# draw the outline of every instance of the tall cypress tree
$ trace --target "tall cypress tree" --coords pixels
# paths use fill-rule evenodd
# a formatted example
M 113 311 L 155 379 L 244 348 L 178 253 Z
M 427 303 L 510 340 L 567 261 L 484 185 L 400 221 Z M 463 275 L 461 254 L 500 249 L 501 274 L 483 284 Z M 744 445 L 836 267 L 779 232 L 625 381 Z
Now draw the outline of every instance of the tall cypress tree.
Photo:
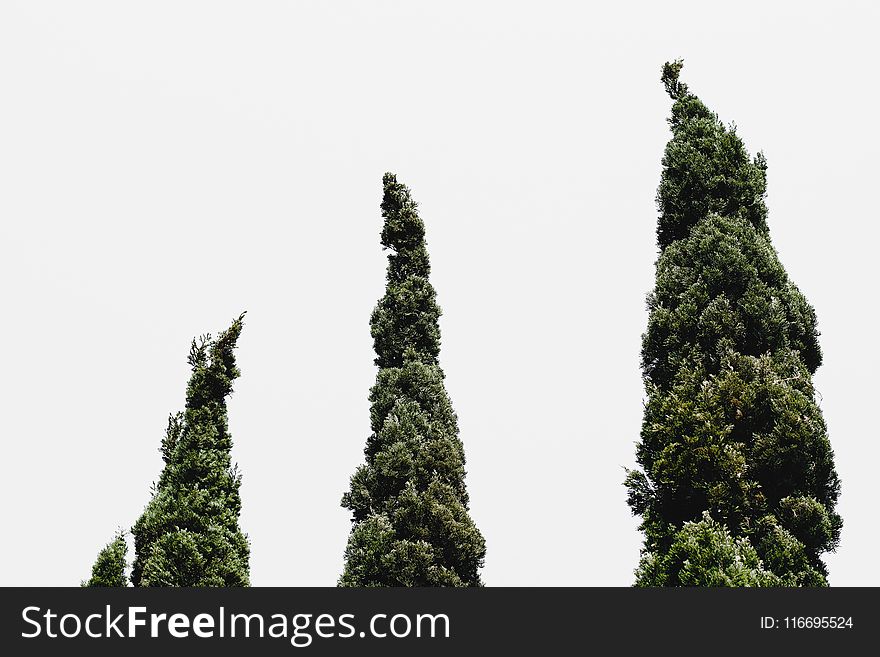
M 126 563 L 127 547 L 123 533 L 119 532 L 114 539 L 101 550 L 93 567 L 90 580 L 82 582 L 82 587 L 127 587 L 128 581 L 125 573 Z
M 664 65 L 662 80 L 673 101 L 671 120 L 672 138 L 665 149 L 662 178 L 657 197 L 660 214 L 657 233 L 660 253 L 656 266 L 656 287 L 648 299 L 649 321 L 642 348 L 642 365 L 648 399 L 636 458 L 641 468 L 627 475 L 628 500 L 634 514 L 641 515 L 645 541 L 636 584 L 646 586 L 707 585 L 826 586 L 827 571 L 819 555 L 836 547 L 842 522 L 834 510 L 840 487 L 822 414 L 816 402 L 811 378 L 821 362 L 815 313 L 784 270 L 770 241 L 765 201 L 767 165 L 762 153 L 751 159 L 732 125 L 729 129 L 679 79 L 681 61 Z
M 440 340 L 438 321 L 441 312 L 429 277 L 430 267 L 424 236 L 424 225 L 407 188 L 388 172 L 384 177 L 382 246 L 389 249 L 386 292 L 373 312 L 370 323 L 379 375 L 370 393 L 371 434 L 365 448 L 366 462 L 352 475 L 350 491 L 343 496 L 342 505 L 353 512 L 353 525 L 345 553 L 345 567 L 339 586 L 481 586 L 479 571 L 485 556 L 485 542 L 469 515 L 465 476 L 465 455 L 458 433 L 457 420 L 444 386 L 444 375 L 438 363 Z
M 249 543 L 237 524 L 242 504 L 239 493 L 241 478 L 230 457 L 232 442 L 228 428 L 226 399 L 232 392 L 232 383 L 241 374 L 235 362 L 234 350 L 243 326 L 243 314 L 215 339 L 208 335 L 192 342 L 188 360 L 193 372 L 186 390 L 186 411 L 171 416 L 161 450 L 165 466 L 153 491 L 153 497 L 132 530 L 136 553 L 132 571 L 132 583 L 136 586 L 249 586 Z

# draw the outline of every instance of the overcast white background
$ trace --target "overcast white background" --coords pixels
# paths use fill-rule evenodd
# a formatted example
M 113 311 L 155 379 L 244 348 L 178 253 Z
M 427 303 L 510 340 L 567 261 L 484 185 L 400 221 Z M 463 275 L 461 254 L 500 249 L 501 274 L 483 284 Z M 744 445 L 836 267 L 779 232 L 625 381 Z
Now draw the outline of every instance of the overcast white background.
M 633 466 L 644 397 L 638 359 L 655 254 L 655 200 L 670 103 L 658 78 L 663 61 L 684 57 L 683 79 L 724 121 L 735 121 L 752 154 L 762 149 L 768 158 L 771 237 L 788 272 L 818 311 L 825 361 L 815 377 L 843 485 L 839 508 L 845 523 L 839 553 L 828 557 L 831 585 L 878 585 L 877 530 L 878 258 L 878 5 L 870 2 L 704 2 L 588 3 L 574 2 L 4 2 L 0 3 L 0 276 L 2 280 L 0 396 L 2 442 L 0 584 L 77 586 L 117 527 L 130 527 L 142 511 L 162 465 L 158 449 L 168 414 L 183 407 L 189 342 L 194 335 L 222 330 L 243 310 L 249 311 L 238 354 L 242 375 L 229 406 L 235 458 L 243 474 L 241 527 L 250 535 L 253 585 L 333 585 L 340 572 L 351 516 L 338 505 L 369 433 L 367 393 L 376 376 L 367 318 L 384 289 L 385 255 L 379 246 L 381 175 L 392 170 L 412 189 L 426 223 L 434 284 L 443 310 L 441 359 L 466 449 L 472 514 L 488 543 L 484 580 L 489 585 L 630 585 L 642 540 L 625 501 L 623 466 Z

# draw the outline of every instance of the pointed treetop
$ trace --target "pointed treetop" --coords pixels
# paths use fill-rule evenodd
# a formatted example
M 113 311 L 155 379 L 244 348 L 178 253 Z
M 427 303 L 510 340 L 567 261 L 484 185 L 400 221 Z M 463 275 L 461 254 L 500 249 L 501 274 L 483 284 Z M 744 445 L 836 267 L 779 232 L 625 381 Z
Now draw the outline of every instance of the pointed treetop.
M 421 247 L 424 239 L 424 225 L 417 212 L 417 204 L 412 198 L 409 188 L 405 185 L 398 182 L 395 173 L 385 173 L 383 177 L 383 199 L 381 205 L 382 215 L 384 222 L 381 238 L 382 245 L 399 253 Z
M 386 293 L 379 302 L 371 318 L 371 330 L 377 357 L 375 361 L 379 367 L 400 367 L 406 359 L 406 354 L 412 352 L 415 358 L 429 364 L 436 364 L 440 346 L 438 319 L 440 315 L 435 292 L 429 281 L 430 265 L 425 239 L 425 227 L 417 212 L 417 205 L 406 186 L 398 182 L 394 174 L 386 173 L 383 178 L 383 196 L 381 207 L 383 222 L 381 241 L 383 247 L 391 250 L 388 260 Z
M 81 583 L 81 587 L 124 587 L 128 585 L 128 580 L 125 573 L 127 549 L 124 530 L 119 529 L 112 541 L 101 550 L 93 567 L 91 578 Z
M 235 355 L 234 351 L 243 328 L 243 322 L 246 311 L 240 314 L 238 318 L 234 319 L 230 327 L 221 333 L 212 344 L 210 352 L 213 364 L 217 368 L 222 370 L 222 374 L 228 379 L 229 384 L 225 394 L 232 394 L 231 381 L 241 375 L 236 365 Z
M 674 101 L 669 122 L 673 136 L 665 150 L 661 183 L 656 196 L 660 213 L 658 224 L 658 244 L 662 250 L 673 242 L 687 236 L 691 228 L 711 213 L 727 216 L 744 218 L 762 233 L 767 234 L 766 179 L 767 162 L 762 153 L 751 158 L 733 126 L 727 127 L 679 78 L 682 60 L 664 63 L 661 80 Z
M 667 92 L 674 100 L 686 94 L 688 90 L 687 85 L 679 81 L 679 75 L 683 65 L 683 59 L 677 59 L 672 62 L 666 62 L 663 66 L 661 79 L 665 87 Z
M 242 374 L 237 367 L 234 352 L 237 341 L 242 331 L 245 312 L 242 312 L 232 323 L 229 328 L 220 333 L 215 340 L 211 334 L 202 335 L 198 340 L 193 339 L 188 358 L 193 374 L 188 386 L 187 401 L 187 408 L 196 408 L 208 402 L 221 400 L 232 393 L 232 382 Z

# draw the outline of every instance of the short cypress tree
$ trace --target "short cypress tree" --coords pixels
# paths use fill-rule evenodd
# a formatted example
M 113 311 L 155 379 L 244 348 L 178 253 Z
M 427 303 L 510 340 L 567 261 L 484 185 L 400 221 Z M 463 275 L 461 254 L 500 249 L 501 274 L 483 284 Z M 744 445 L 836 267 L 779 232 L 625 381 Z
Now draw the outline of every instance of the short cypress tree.
M 185 411 L 171 416 L 161 450 L 165 466 L 153 491 L 153 497 L 132 530 L 136 553 L 132 571 L 132 583 L 136 586 L 249 586 L 249 543 L 237 524 L 242 504 L 239 493 L 241 478 L 230 457 L 232 442 L 228 428 L 226 399 L 232 392 L 232 384 L 240 373 L 235 361 L 234 350 L 243 326 L 243 314 L 215 339 L 208 335 L 192 342 L 188 360 L 193 372 L 187 388 Z
M 380 243 L 391 252 L 388 261 L 386 292 L 372 314 L 371 328 L 379 371 L 369 397 L 372 435 L 368 438 L 365 450 L 366 462 L 352 475 L 350 491 L 343 496 L 342 505 L 353 512 L 353 526 L 345 553 L 345 566 L 339 586 L 481 586 L 479 571 L 485 557 L 485 542 L 469 515 L 464 450 L 458 435 L 457 420 L 444 386 L 444 375 L 437 361 L 440 349 L 439 310 L 429 278 L 429 261 L 424 236 L 424 226 L 408 189 L 389 173 L 383 177 L 384 194 L 381 206 L 384 223 Z
M 825 586 L 827 571 L 819 555 L 837 547 L 842 521 L 834 510 L 840 487 L 822 414 L 815 400 L 812 376 L 821 362 L 815 312 L 788 277 L 770 241 L 765 202 L 766 162 L 762 154 L 750 158 L 734 127 L 727 128 L 679 79 L 680 61 L 664 65 L 662 80 L 674 102 L 670 122 L 673 135 L 664 154 L 662 179 L 657 195 L 660 214 L 657 236 L 661 252 L 656 267 L 656 290 L 648 297 L 649 325 L 643 338 L 642 365 L 648 399 L 636 458 L 642 469 L 627 474 L 631 510 L 641 516 L 645 542 L 636 585 L 748 585 Z
M 126 563 L 127 547 L 123 533 L 119 532 L 114 539 L 101 550 L 92 569 L 92 574 L 89 580 L 82 582 L 82 587 L 127 587 L 128 581 L 125 573 Z

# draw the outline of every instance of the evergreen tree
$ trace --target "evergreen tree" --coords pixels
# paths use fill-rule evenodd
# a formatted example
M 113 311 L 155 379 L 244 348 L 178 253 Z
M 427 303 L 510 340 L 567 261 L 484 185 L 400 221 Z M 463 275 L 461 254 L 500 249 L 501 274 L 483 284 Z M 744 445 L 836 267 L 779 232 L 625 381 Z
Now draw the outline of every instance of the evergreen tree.
M 438 321 L 440 312 L 429 276 L 430 269 L 423 224 L 408 189 L 389 173 L 384 176 L 382 245 L 389 250 L 386 291 L 370 318 L 379 375 L 369 395 L 371 431 L 365 450 L 366 462 L 352 475 L 350 491 L 343 496 L 342 505 L 353 512 L 353 526 L 345 553 L 345 567 L 339 586 L 481 586 L 479 571 L 485 557 L 485 541 L 469 516 L 465 476 L 465 455 L 458 433 L 457 420 L 444 386 L 444 375 L 438 363 L 440 340 Z
M 752 160 L 732 125 L 729 129 L 678 79 L 681 61 L 665 64 L 662 79 L 674 102 L 670 122 L 673 136 L 664 153 L 662 178 L 657 197 L 659 210 L 656 288 L 648 298 L 649 324 L 643 339 L 642 364 L 648 399 L 636 458 L 642 469 L 630 472 L 626 481 L 632 512 L 641 516 L 645 542 L 636 585 L 756 585 L 825 586 L 827 571 L 819 555 L 837 547 L 842 521 L 834 510 L 840 487 L 822 414 L 815 400 L 811 377 L 821 363 L 815 312 L 788 277 L 770 241 L 765 203 L 766 161 L 760 153 Z
M 132 530 L 136 554 L 132 572 L 132 583 L 136 586 L 249 586 L 249 543 L 238 525 L 241 503 L 239 492 L 241 477 L 229 458 L 232 442 L 228 428 L 226 399 L 232 392 L 232 383 L 240 374 L 235 362 L 234 351 L 243 326 L 243 314 L 215 339 L 208 335 L 192 342 L 188 360 L 193 372 L 187 387 L 185 411 L 171 416 L 161 450 L 165 465 L 158 482 L 154 486 L 152 499 Z
M 127 548 L 123 533 L 119 532 L 115 538 L 101 550 L 93 567 L 91 578 L 87 581 L 82 582 L 82 587 L 127 587 L 128 581 L 125 573 Z

